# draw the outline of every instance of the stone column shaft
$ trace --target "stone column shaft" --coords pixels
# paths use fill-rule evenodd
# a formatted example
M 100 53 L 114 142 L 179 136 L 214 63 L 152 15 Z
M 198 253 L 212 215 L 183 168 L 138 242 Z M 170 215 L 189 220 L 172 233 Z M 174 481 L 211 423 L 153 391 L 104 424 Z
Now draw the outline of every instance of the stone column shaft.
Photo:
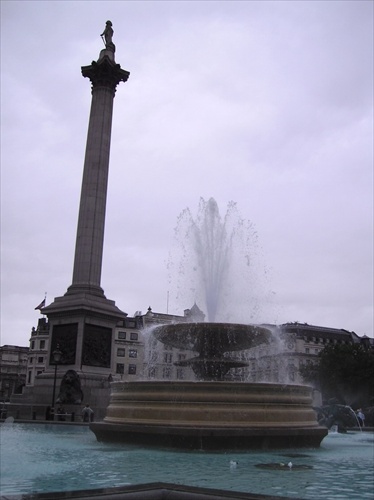
M 78 223 L 74 267 L 72 284 L 91 288 L 100 287 L 104 234 L 106 205 L 110 147 L 113 105 L 113 92 L 110 88 L 98 87 L 93 89 L 84 168 Z
M 100 285 L 102 265 L 108 176 L 113 108 L 113 103 L 116 87 L 121 81 L 126 82 L 130 73 L 116 65 L 112 50 L 103 50 L 98 61 L 82 68 L 82 75 L 90 79 L 92 83 L 92 99 L 86 147 L 85 158 L 78 223 L 72 284 L 68 290 L 68 294 L 85 292 L 94 295 L 104 296 L 103 291 Z

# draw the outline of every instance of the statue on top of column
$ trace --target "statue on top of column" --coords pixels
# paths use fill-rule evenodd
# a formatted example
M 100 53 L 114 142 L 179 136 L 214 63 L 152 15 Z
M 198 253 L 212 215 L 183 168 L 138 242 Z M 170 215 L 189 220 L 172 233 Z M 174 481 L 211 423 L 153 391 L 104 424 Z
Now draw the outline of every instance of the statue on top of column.
M 111 48 L 114 45 L 112 41 L 113 34 L 114 32 L 112 26 L 112 22 L 108 20 L 106 23 L 106 24 L 105 28 L 103 32 L 100 36 L 101 36 L 107 48 L 110 46 Z

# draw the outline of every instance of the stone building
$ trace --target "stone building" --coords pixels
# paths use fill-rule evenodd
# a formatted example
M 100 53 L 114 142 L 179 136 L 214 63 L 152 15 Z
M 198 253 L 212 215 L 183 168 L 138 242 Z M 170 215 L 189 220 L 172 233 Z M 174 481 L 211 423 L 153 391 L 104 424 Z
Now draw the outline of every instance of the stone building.
M 191 309 L 186 309 L 183 316 L 153 312 L 150 306 L 146 313 L 136 312 L 133 317 L 127 317 L 117 322 L 112 339 L 111 362 L 94 386 L 81 374 L 82 389 L 84 394 L 89 394 L 91 405 L 106 406 L 109 400 L 110 390 L 110 381 L 121 380 L 135 381 L 144 379 L 167 380 L 193 380 L 194 376 L 190 367 L 174 366 L 175 361 L 180 361 L 192 356 L 189 352 L 162 344 L 152 337 L 152 328 L 157 325 L 193 321 L 204 321 L 204 315 L 195 303 Z M 281 325 L 261 325 L 274 330 L 273 340 L 268 344 L 261 345 L 240 353 L 231 353 L 237 358 L 245 361 L 249 364 L 244 368 L 232 370 L 225 379 L 252 382 L 281 382 L 295 384 L 302 384 L 303 380 L 300 373 L 300 368 L 316 361 L 318 354 L 326 345 L 341 344 L 359 344 L 374 349 L 374 339 L 365 336 L 359 337 L 356 333 L 345 330 L 298 323 L 288 323 Z M 47 359 L 51 356 L 49 338 L 49 327 L 47 318 L 40 318 L 36 329 L 32 329 L 29 347 L 2 346 L 2 376 L 1 380 L 2 398 L 9 398 L 25 384 L 23 397 L 13 396 L 14 402 L 28 401 L 36 404 L 41 403 L 33 392 L 34 383 L 42 376 L 46 368 Z M 57 366 L 57 391 L 67 367 L 62 364 Z M 65 345 L 61 344 L 60 348 L 63 354 Z
M 188 380 L 194 378 L 190 367 L 175 367 L 173 362 L 184 360 L 188 354 L 184 351 L 162 344 L 152 337 L 152 328 L 158 325 L 191 321 L 204 321 L 204 315 L 195 303 L 191 309 L 186 309 L 183 316 L 153 312 L 150 306 L 144 315 L 139 312 L 135 313 L 134 317 L 125 319 L 117 324 L 114 343 L 114 352 L 112 368 L 114 374 L 113 379 L 129 380 L 144 379 Z
M 134 380 L 140 377 L 143 373 L 144 355 L 144 341 L 142 329 L 142 320 L 141 316 L 136 316 L 132 317 L 128 317 L 118 323 L 115 329 L 113 345 L 113 354 L 109 377 L 114 380 L 121 380 L 125 379 Z
M 33 327 L 31 332 L 30 345 L 27 357 L 27 365 L 26 386 L 33 386 L 36 376 L 40 375 L 45 371 L 49 346 L 49 325 L 46 318 L 40 318 L 36 329 Z
M 21 393 L 26 382 L 27 357 L 28 357 L 29 348 L 9 345 L 5 345 L 0 348 L 0 401 L 9 401 L 12 395 Z
M 355 333 L 345 330 L 298 323 L 287 323 L 279 326 L 271 325 L 262 325 L 273 330 L 274 334 L 272 342 L 268 345 L 264 344 L 253 348 L 240 354 L 239 358 L 247 362 L 248 366 L 235 371 L 230 375 L 230 379 L 245 380 L 249 382 L 282 382 L 292 384 L 304 384 L 303 379 L 300 373 L 302 367 L 316 362 L 318 354 L 328 345 L 345 344 L 361 344 L 367 348 L 374 349 L 374 339 L 366 336 L 360 337 Z

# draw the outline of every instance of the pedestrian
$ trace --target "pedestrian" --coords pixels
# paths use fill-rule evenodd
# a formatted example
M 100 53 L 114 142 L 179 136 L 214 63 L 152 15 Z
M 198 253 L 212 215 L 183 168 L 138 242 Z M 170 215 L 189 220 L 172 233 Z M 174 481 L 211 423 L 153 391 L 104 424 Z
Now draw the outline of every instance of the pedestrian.
M 83 422 L 92 422 L 93 420 L 94 413 L 92 409 L 90 408 L 89 404 L 85 404 L 87 405 L 83 408 L 82 413 Z
M 57 408 L 57 415 L 58 421 L 65 421 L 66 419 L 66 413 L 65 409 L 61 406 Z
M 357 417 L 360 425 L 361 427 L 365 427 L 365 417 L 364 413 L 363 413 L 361 408 L 359 408 L 356 412 Z
M 53 414 L 51 406 L 47 406 L 46 410 L 46 414 L 45 419 L 48 421 L 53 420 Z

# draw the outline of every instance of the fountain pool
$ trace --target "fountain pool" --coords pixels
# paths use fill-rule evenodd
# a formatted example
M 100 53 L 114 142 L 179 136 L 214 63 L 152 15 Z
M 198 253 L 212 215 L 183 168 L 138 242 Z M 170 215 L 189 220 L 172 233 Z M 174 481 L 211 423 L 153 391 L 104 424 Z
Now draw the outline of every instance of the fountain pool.
M 88 427 L 67 425 L 13 423 L 1 425 L 1 495 L 9 495 L 90 489 L 161 482 L 260 494 L 282 496 L 291 498 L 335 500 L 340 499 L 359 500 L 372 499 L 373 488 L 374 434 L 354 432 L 346 434 L 329 433 L 318 449 L 259 451 L 216 453 L 175 451 L 120 444 L 99 443 Z M 292 461 L 293 469 L 278 465 Z M 268 464 L 276 464 L 277 468 L 267 468 Z M 230 465 L 231 460 L 238 462 L 237 466 Z

